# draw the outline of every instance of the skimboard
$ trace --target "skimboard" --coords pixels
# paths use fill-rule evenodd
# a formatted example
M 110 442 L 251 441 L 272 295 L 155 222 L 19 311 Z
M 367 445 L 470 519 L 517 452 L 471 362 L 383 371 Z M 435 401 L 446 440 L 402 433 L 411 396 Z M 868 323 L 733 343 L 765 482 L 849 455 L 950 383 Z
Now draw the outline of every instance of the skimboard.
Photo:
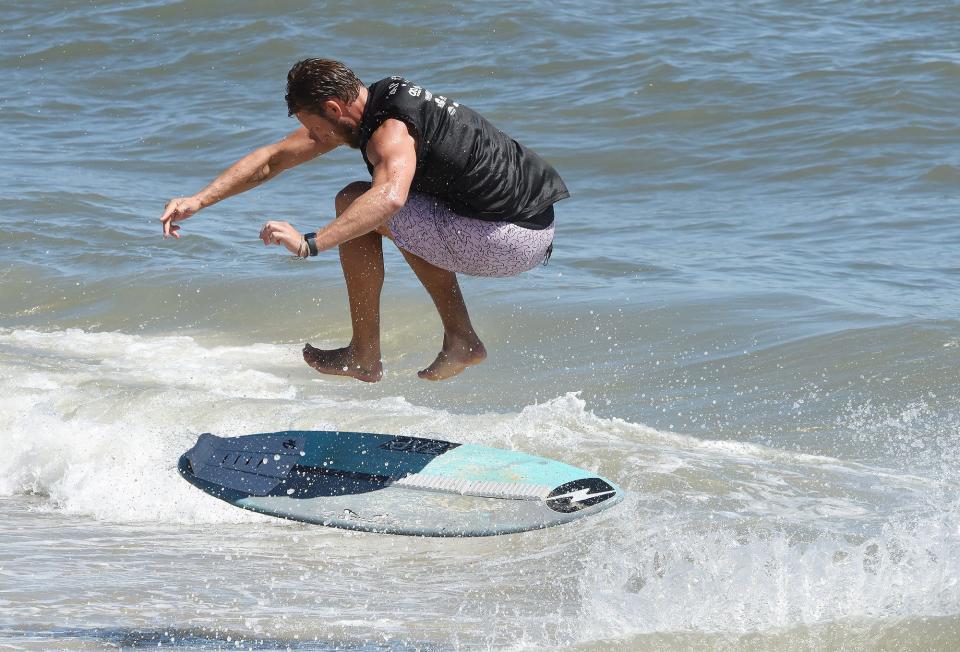
M 614 484 L 590 472 L 553 460 L 516 451 L 416 437 L 340 431 L 285 431 L 223 438 L 206 432 L 179 460 L 178 469 L 183 478 L 202 490 L 237 507 L 282 518 L 347 529 L 390 534 L 450 537 L 490 536 L 539 529 L 574 521 L 611 507 L 622 498 L 621 490 Z

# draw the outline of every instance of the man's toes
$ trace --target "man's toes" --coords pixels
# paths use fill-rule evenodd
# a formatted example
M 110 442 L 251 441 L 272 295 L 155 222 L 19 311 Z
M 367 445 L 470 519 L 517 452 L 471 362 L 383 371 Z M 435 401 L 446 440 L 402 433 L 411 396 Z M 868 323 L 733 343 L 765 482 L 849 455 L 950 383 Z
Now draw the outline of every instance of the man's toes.
M 459 374 L 465 369 L 467 365 L 457 362 L 452 361 L 442 352 L 431 365 L 418 373 L 419 377 L 424 379 L 437 381 L 444 380 Z

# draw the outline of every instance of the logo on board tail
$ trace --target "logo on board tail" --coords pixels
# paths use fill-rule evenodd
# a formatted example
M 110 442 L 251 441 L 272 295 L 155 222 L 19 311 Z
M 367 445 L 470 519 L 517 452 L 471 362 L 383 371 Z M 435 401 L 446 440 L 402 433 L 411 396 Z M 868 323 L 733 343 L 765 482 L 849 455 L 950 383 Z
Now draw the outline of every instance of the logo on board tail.
M 594 477 L 568 482 L 554 489 L 545 499 L 547 506 L 554 511 L 565 513 L 570 513 L 599 503 L 611 498 L 616 494 L 616 490 L 607 482 L 599 478 Z

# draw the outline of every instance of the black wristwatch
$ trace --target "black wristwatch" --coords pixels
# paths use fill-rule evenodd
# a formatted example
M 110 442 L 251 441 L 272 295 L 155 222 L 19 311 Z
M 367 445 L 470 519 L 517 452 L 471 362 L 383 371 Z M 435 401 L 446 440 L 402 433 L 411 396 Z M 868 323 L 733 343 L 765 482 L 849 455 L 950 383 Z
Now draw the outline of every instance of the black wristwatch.
M 316 232 L 311 232 L 304 234 L 304 238 L 308 246 L 309 256 L 314 256 L 318 255 L 318 249 L 316 243 Z

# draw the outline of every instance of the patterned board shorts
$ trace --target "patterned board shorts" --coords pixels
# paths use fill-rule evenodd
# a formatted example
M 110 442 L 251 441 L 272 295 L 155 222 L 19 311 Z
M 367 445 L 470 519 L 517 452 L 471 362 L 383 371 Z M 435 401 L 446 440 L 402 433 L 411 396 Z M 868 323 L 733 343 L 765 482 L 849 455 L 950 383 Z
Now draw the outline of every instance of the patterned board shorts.
M 397 246 L 443 269 L 472 276 L 497 277 L 510 277 L 531 269 L 546 260 L 554 238 L 554 226 L 539 230 L 525 228 L 512 223 L 487 221 L 460 216 L 434 197 L 418 193 L 410 193 L 406 204 L 388 223 Z

